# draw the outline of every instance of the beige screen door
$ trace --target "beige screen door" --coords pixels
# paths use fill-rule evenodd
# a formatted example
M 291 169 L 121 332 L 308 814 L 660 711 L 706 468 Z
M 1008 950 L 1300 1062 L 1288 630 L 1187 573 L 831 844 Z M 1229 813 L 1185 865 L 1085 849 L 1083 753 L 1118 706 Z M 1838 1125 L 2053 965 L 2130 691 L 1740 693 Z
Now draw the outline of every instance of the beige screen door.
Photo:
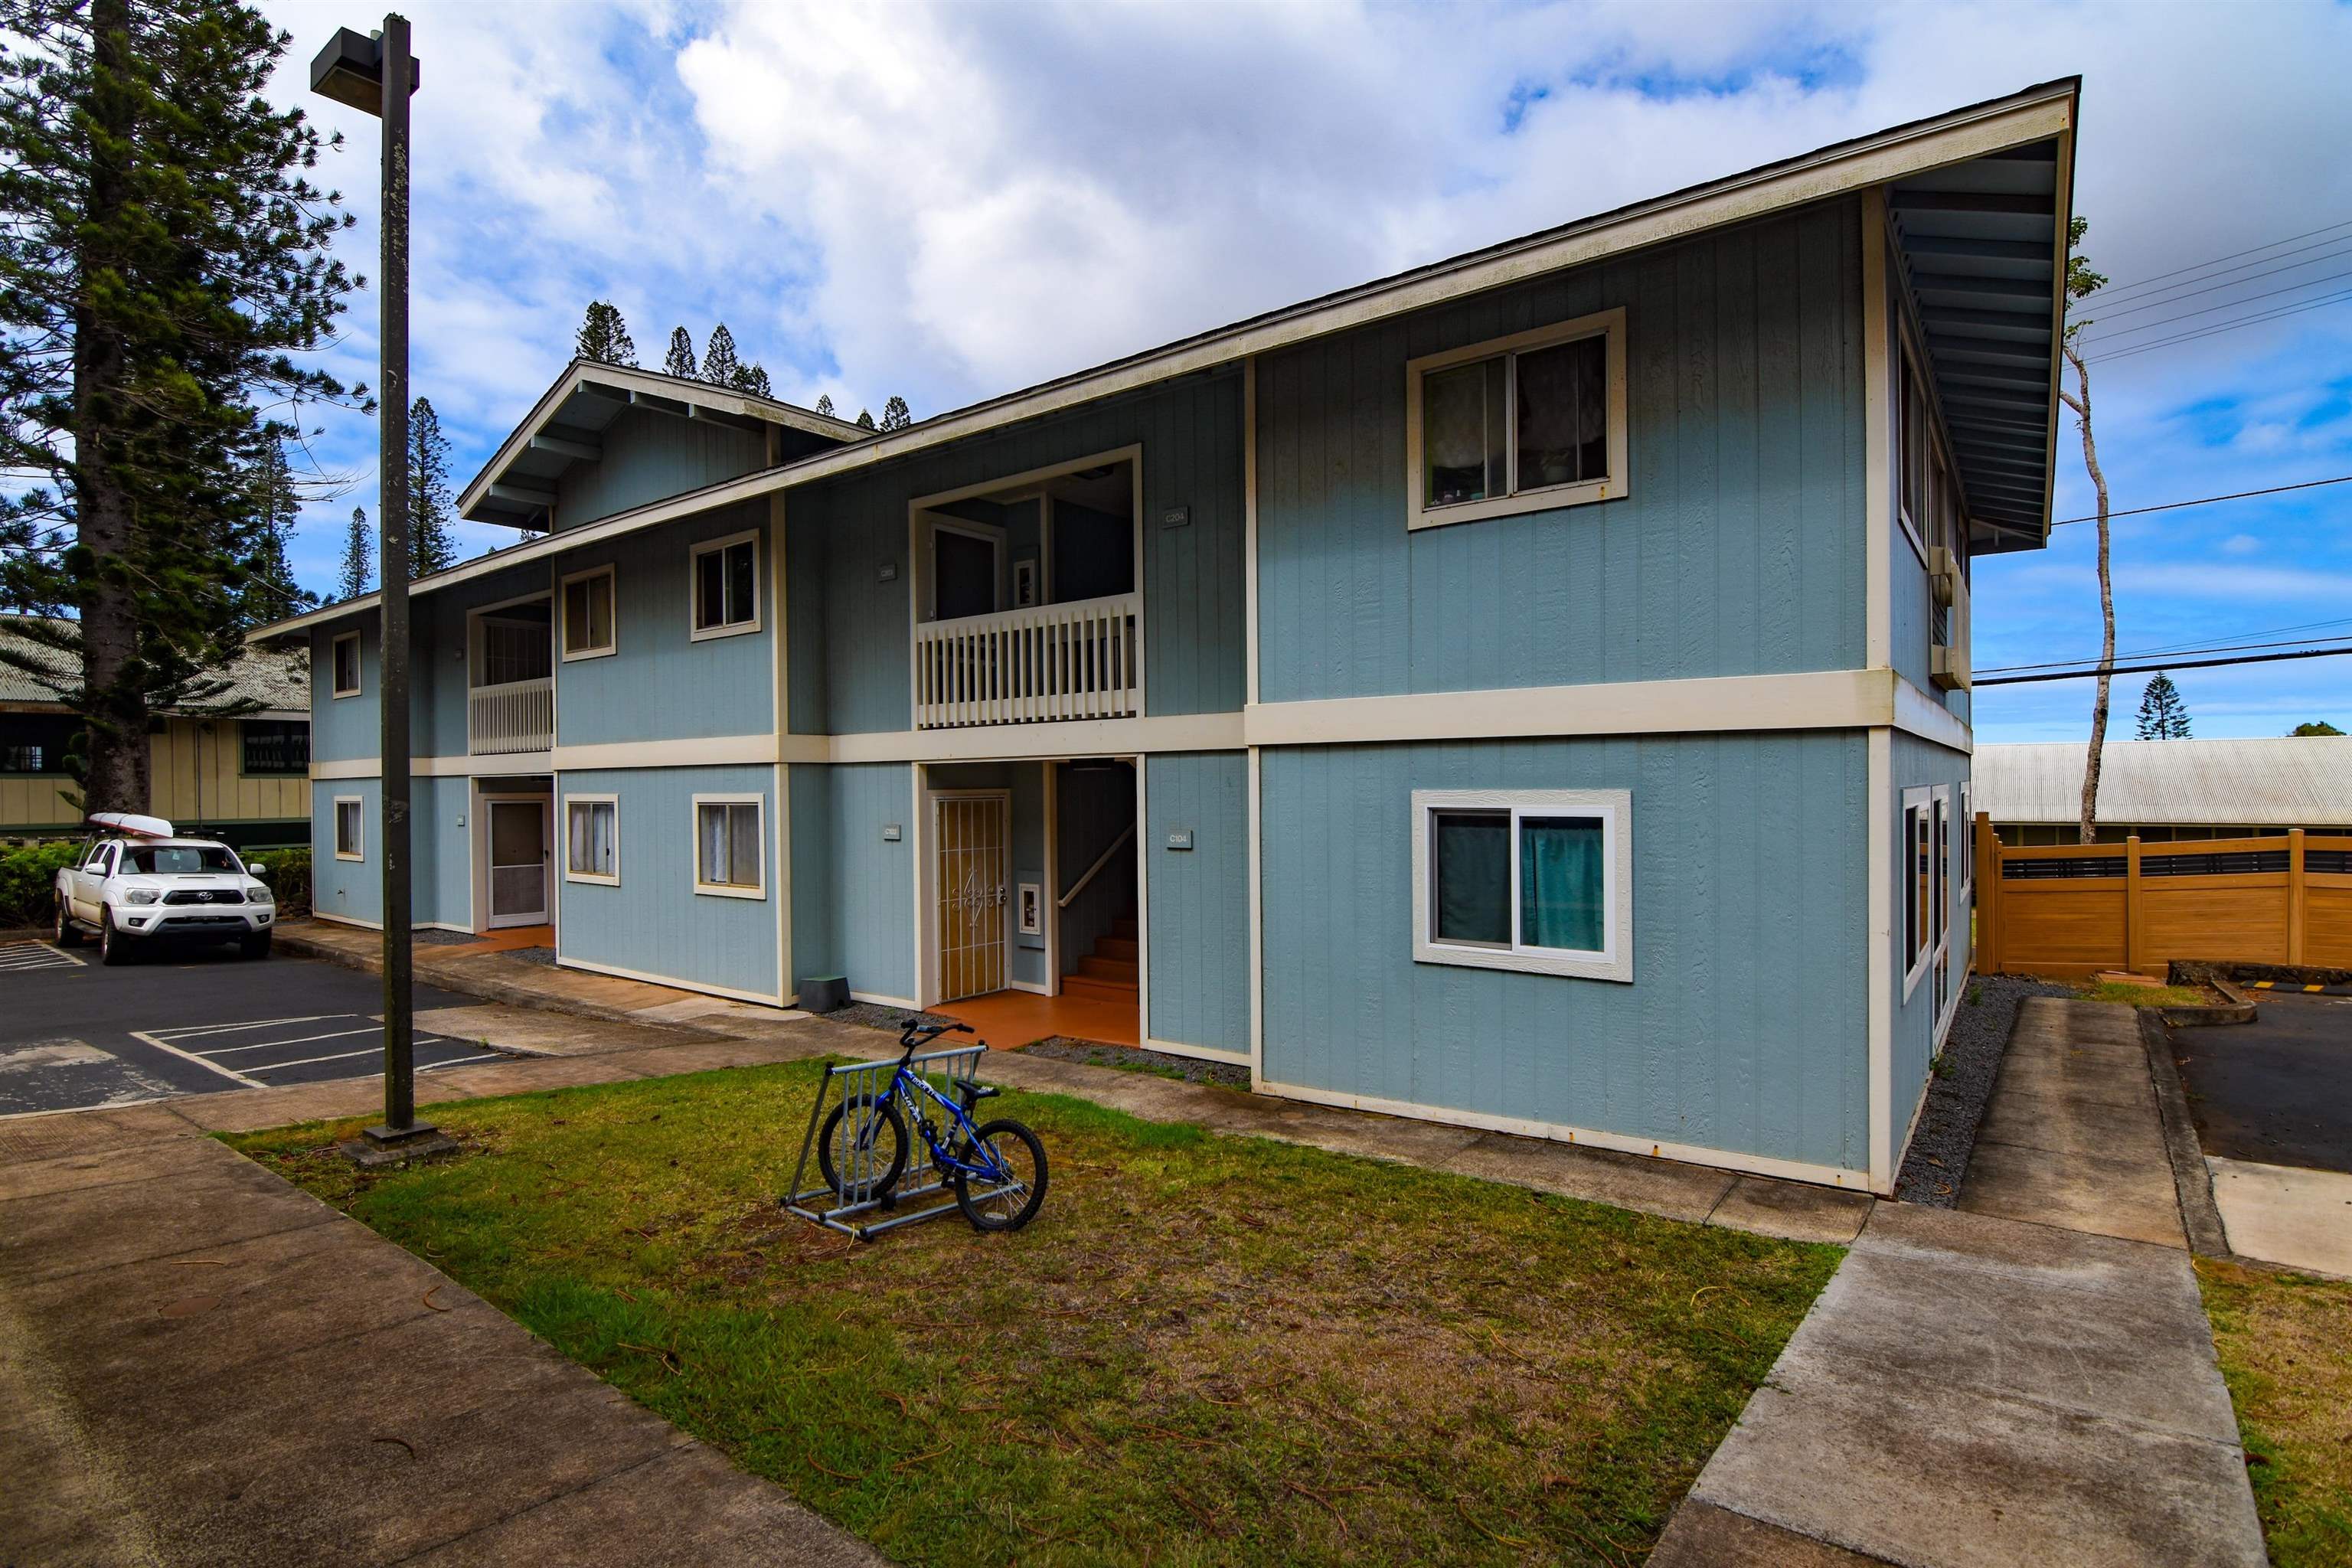
M 939 942 L 940 1000 L 946 1002 L 1004 988 L 1007 905 L 1008 803 L 1003 795 L 949 795 L 935 796 L 936 915 Z
M 489 929 L 544 923 L 548 916 L 548 802 L 541 800 L 492 800 L 488 802 Z

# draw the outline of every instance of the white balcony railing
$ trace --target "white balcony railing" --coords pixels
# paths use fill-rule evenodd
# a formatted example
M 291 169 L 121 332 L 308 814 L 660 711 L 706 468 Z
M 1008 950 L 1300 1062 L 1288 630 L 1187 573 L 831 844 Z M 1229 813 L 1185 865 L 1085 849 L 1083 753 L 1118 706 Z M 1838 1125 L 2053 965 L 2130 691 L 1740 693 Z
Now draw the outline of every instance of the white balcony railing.
M 919 625 L 915 641 L 915 725 L 921 729 L 1125 717 L 1140 710 L 1139 595 L 1129 594 Z
M 469 753 L 499 754 L 548 751 L 553 741 L 554 700 L 552 677 L 542 677 L 470 689 L 468 707 Z

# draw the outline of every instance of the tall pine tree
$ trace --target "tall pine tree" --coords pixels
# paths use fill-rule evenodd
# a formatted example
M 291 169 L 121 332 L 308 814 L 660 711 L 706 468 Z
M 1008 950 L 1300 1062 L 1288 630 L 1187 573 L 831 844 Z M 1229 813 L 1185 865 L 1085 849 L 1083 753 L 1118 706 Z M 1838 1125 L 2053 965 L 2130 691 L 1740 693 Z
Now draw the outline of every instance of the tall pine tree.
M 664 374 L 681 379 L 697 379 L 698 373 L 692 340 L 687 330 L 681 325 L 673 330 L 663 367 Z
M 290 544 L 300 510 L 300 497 L 281 442 L 271 441 L 249 472 L 249 491 L 253 514 L 250 552 L 239 595 L 243 624 L 249 630 L 294 615 L 317 605 L 316 597 L 300 589 L 294 577 L 290 561 Z
M 2190 738 L 2190 718 L 2177 688 L 2166 672 L 2159 671 L 2148 681 L 2137 714 L 2137 736 L 2142 740 L 2161 740 Z
M 576 337 L 575 354 L 578 358 L 611 364 L 634 367 L 637 364 L 635 346 L 617 307 L 603 300 L 590 302 Z
M 731 332 L 723 321 L 714 328 L 707 342 L 699 379 L 721 386 L 734 386 L 742 370 Z
M 437 416 L 428 399 L 420 396 L 413 403 L 410 420 L 409 489 L 410 532 L 409 560 L 412 580 L 446 569 L 458 562 L 452 527 L 448 440 L 441 432 Z
M 869 410 L 862 408 L 854 423 L 860 428 L 871 432 L 877 428 L 873 416 Z
M 910 409 L 905 398 L 894 395 L 886 403 L 879 425 L 879 431 L 886 433 L 905 429 L 912 424 Z
M 832 417 L 835 414 L 835 404 L 828 394 L 821 394 L 814 406 L 814 411 L 827 417 Z
M 340 563 L 336 588 L 336 599 L 341 600 L 355 599 L 368 592 L 372 583 L 373 560 L 376 553 L 376 542 L 363 508 L 354 506 L 347 527 L 343 552 Z
M 352 219 L 307 178 L 321 142 L 299 110 L 276 110 L 262 96 L 289 40 L 248 5 L 204 0 L 0 0 L 0 467 L 16 476 L 0 505 L 0 605 L 66 618 L 12 622 L 37 647 L 0 640 L 0 661 L 30 676 L 79 715 L 88 734 L 80 775 L 89 809 L 147 810 L 150 795 L 149 715 L 157 708 L 217 700 L 225 685 L 209 674 L 236 651 L 247 610 L 241 590 L 254 536 L 250 466 L 294 426 L 257 413 L 345 395 L 331 376 L 292 362 L 329 335 L 352 281 L 328 247 Z

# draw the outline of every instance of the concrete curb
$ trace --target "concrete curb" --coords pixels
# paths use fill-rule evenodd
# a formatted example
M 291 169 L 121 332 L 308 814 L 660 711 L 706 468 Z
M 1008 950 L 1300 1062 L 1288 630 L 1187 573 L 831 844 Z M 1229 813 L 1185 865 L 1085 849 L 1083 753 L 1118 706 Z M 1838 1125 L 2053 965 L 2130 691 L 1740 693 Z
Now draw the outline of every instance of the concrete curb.
M 510 982 L 449 961 L 430 959 L 420 952 L 413 964 L 415 980 L 490 1002 L 606 1021 L 642 1024 L 647 1022 L 632 1012 Z M 335 945 L 279 930 L 274 941 L 284 951 L 361 972 L 380 974 L 383 970 L 382 957 L 352 952 Z M 665 1021 L 662 1026 L 716 1039 L 732 1037 L 690 1023 Z
M 2225 1259 L 2232 1256 L 2211 1186 L 2211 1175 L 2199 1143 L 2168 1033 L 2168 1009 L 2145 1008 L 2137 1010 L 2140 1034 L 2158 1105 L 2162 1128 L 2185 1234 L 2193 1255 Z

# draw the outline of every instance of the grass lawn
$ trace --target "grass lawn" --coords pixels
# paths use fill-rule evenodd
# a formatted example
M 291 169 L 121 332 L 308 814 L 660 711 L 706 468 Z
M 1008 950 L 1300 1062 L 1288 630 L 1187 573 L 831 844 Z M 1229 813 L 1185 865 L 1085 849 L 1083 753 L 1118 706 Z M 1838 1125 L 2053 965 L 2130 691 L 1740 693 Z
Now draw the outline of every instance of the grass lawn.
M 1053 1178 L 1045 1211 L 1024 1232 L 982 1237 L 954 1215 L 862 1245 L 778 1212 L 816 1080 L 815 1064 L 794 1064 L 436 1106 L 436 1120 L 468 1146 L 457 1161 L 362 1176 L 326 1146 L 360 1125 L 277 1130 L 229 1142 L 436 1264 L 603 1377 L 904 1562 L 931 1563 L 1637 1563 L 1838 1263 L 1842 1252 L 1656 1219 L 1499 1184 L 1136 1119 L 1067 1098 L 1009 1094 L 988 1108 L 1025 1120 L 1046 1140 Z
M 2134 1006 L 2205 1006 L 2219 1004 L 2223 998 L 2197 987 L 2167 984 L 2152 986 L 2116 982 L 2087 982 L 2076 993 L 2084 1000 L 2123 1004 Z
M 2263 1530 L 2275 1568 L 2337 1568 L 2352 1562 L 2352 1285 L 2200 1258 L 2196 1266 L 2222 1371 L 2233 1401 Z

